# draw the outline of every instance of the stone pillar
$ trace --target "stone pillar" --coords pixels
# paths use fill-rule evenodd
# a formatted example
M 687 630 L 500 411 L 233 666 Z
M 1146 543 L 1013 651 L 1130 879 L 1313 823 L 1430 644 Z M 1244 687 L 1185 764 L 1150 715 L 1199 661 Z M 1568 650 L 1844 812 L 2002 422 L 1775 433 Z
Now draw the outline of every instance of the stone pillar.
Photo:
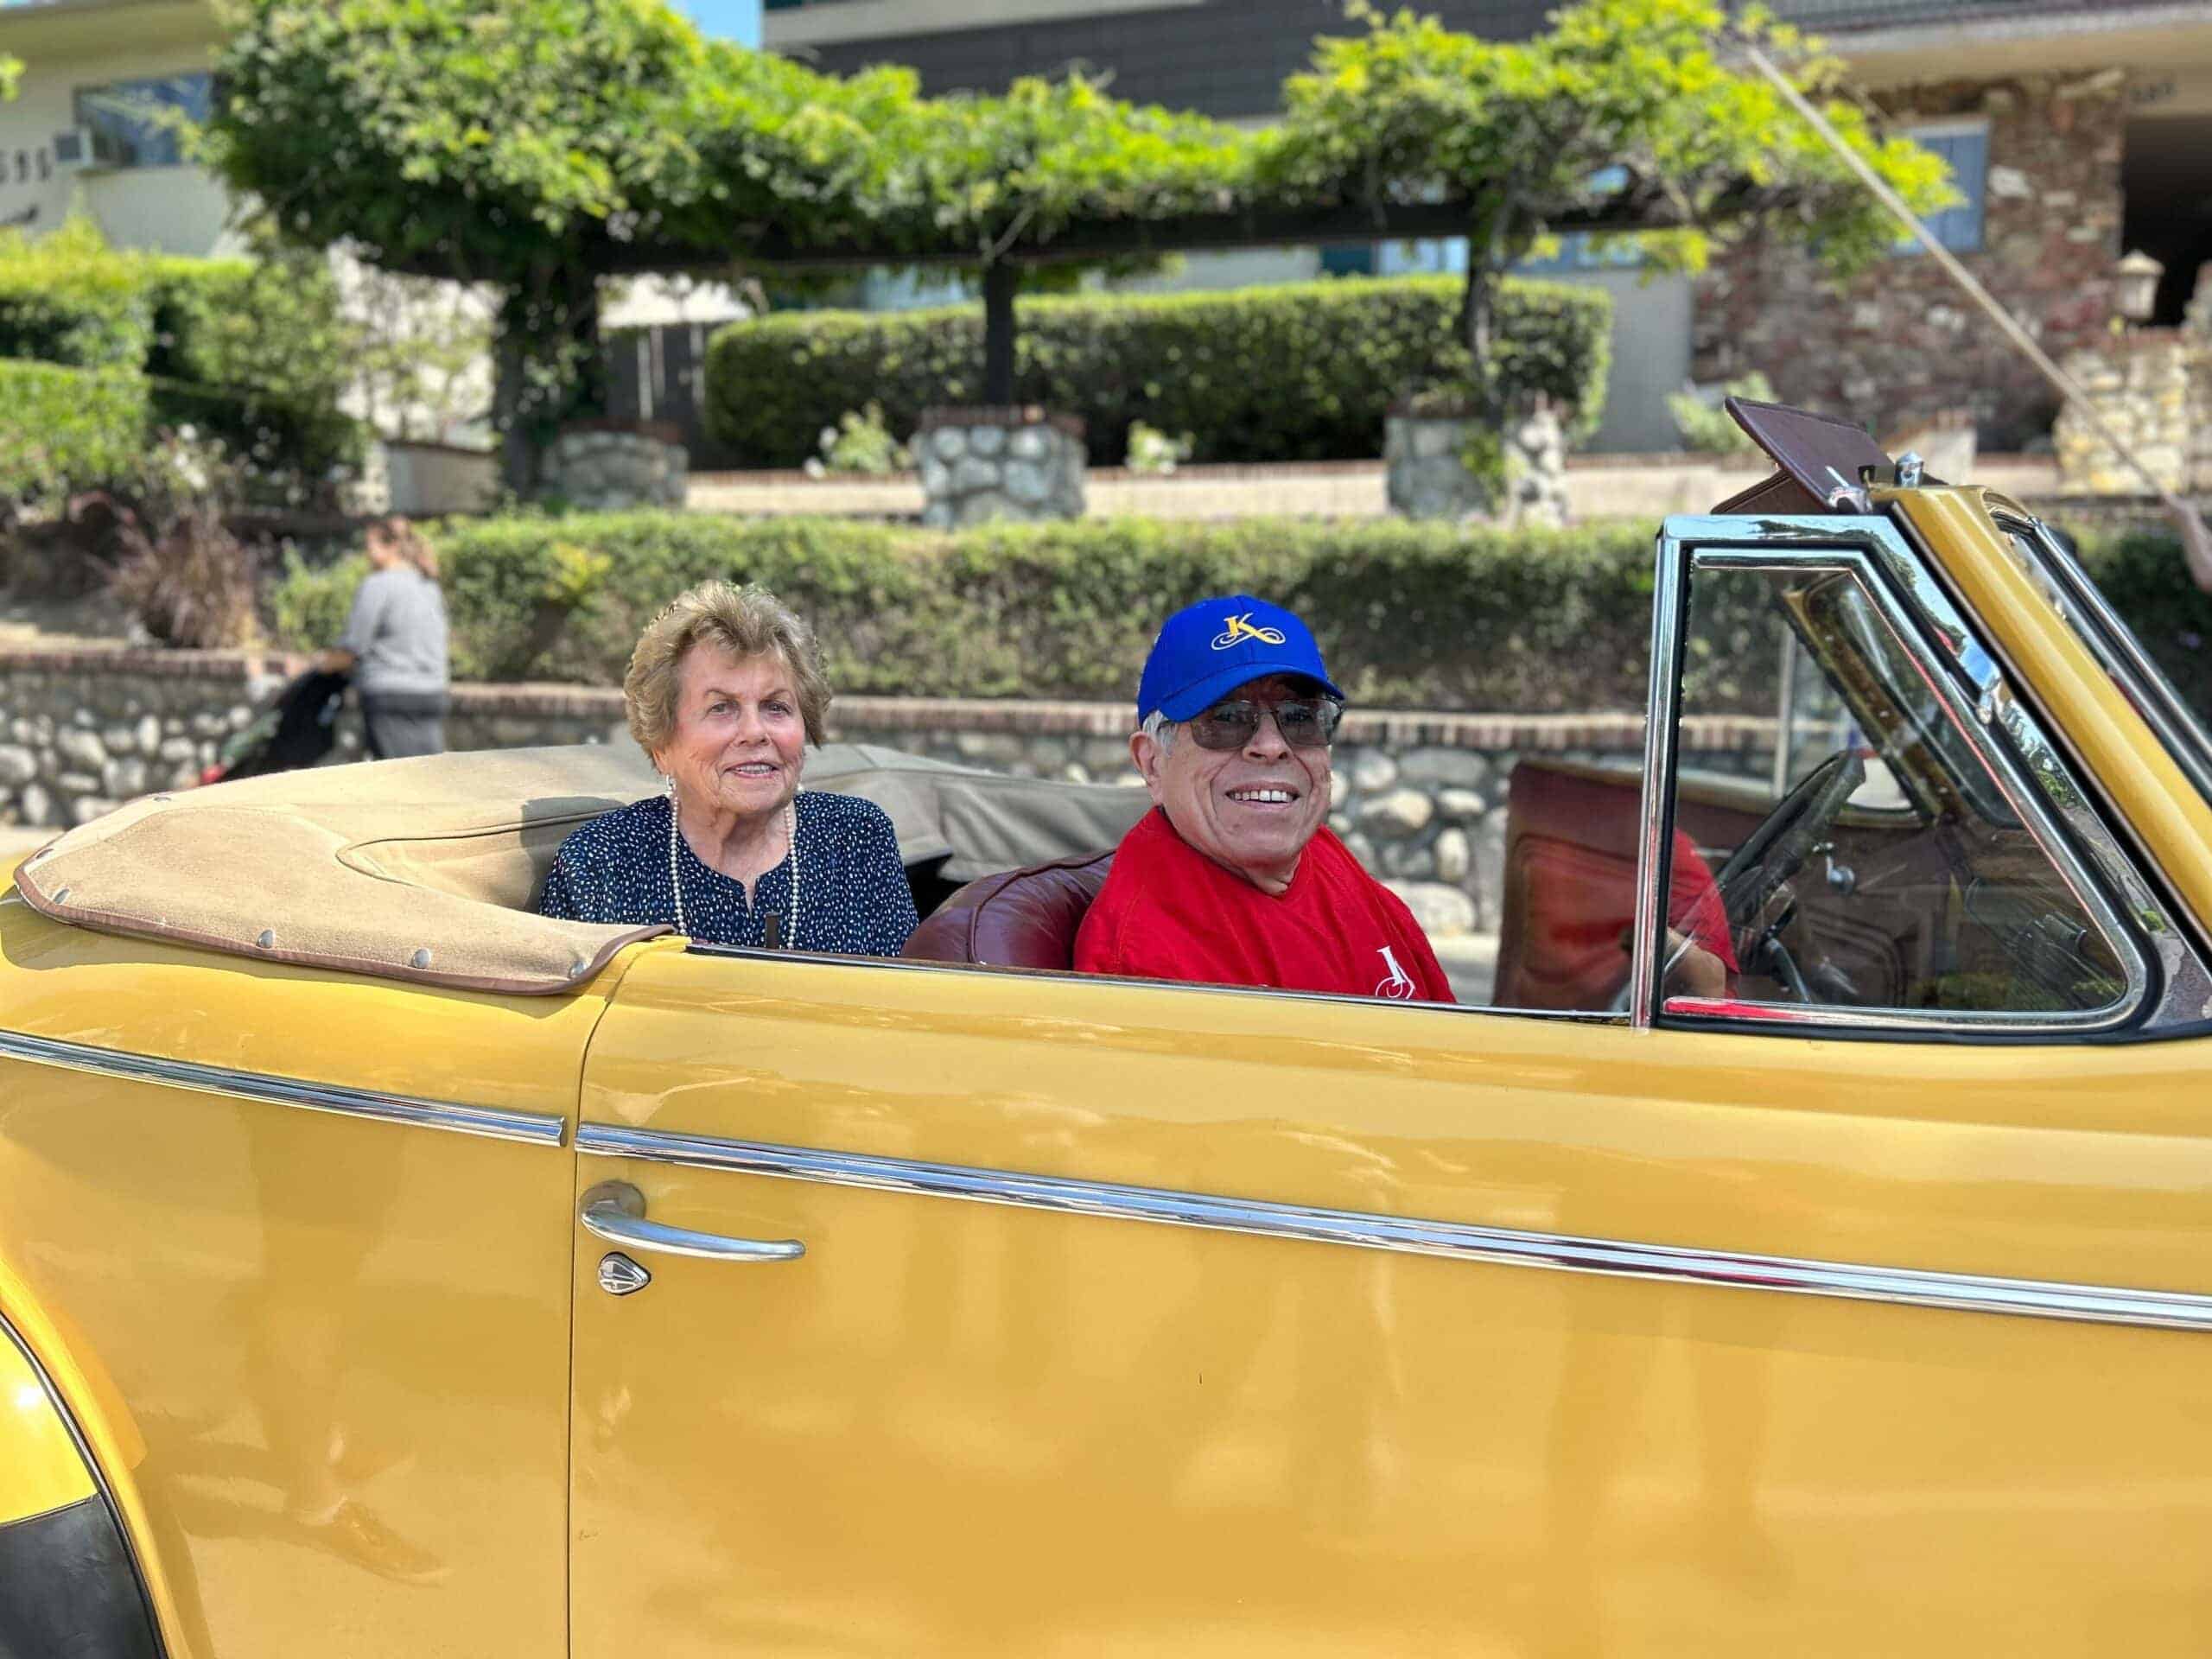
M 2203 412 L 2202 378 L 2204 349 L 2188 330 L 2139 329 L 2113 336 L 2107 344 L 2070 353 L 2062 365 L 2082 387 L 2104 420 L 2165 490 L 2187 489 L 2191 450 Z M 2071 494 L 2139 496 L 2150 493 L 2143 480 L 2070 405 L 2062 410 L 2053 435 L 2063 492 Z
M 1084 423 L 1077 417 L 1050 414 L 1034 405 L 944 408 L 925 410 L 911 442 L 926 500 L 922 522 L 933 528 L 957 528 L 995 519 L 1033 521 L 1081 518 L 1085 509 Z
M 688 454 L 673 426 L 607 423 L 575 424 L 563 430 L 543 455 L 538 494 L 559 499 L 583 512 L 618 512 L 643 508 L 684 506 L 688 493 Z
M 1503 438 L 1503 475 L 1499 480 L 1479 476 L 1465 465 L 1465 454 L 1497 429 L 1465 413 L 1418 413 L 1402 405 L 1386 416 L 1385 458 L 1388 500 L 1393 512 L 1408 518 L 1557 527 L 1566 523 L 1565 437 L 1559 419 L 1547 406 L 1540 406 L 1512 423 Z

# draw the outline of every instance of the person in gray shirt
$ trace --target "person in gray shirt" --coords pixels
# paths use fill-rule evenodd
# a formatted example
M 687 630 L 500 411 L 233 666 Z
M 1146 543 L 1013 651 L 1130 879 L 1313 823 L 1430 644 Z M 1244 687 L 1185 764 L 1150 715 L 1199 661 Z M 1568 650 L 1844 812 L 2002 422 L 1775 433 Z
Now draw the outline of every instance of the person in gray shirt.
M 316 666 L 327 671 L 351 674 L 362 707 L 370 753 L 378 759 L 442 753 L 448 695 L 448 623 L 435 554 L 408 518 L 396 515 L 375 521 L 366 533 L 366 553 L 372 569 L 358 588 L 340 641 L 316 658 Z

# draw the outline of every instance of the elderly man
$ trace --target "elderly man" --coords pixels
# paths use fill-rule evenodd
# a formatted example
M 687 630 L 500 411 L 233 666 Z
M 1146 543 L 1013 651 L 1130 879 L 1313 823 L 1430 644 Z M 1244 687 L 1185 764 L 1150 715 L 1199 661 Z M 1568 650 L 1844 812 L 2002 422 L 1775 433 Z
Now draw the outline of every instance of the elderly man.
M 1248 595 L 1204 601 L 1170 617 L 1155 642 L 1141 677 L 1130 753 L 1156 804 L 1121 842 L 1109 876 L 1078 933 L 1074 965 L 1085 972 L 1444 1002 L 1454 1000 L 1431 946 L 1405 904 L 1363 869 L 1325 823 L 1330 804 L 1331 747 L 1343 704 L 1309 631 L 1293 613 Z

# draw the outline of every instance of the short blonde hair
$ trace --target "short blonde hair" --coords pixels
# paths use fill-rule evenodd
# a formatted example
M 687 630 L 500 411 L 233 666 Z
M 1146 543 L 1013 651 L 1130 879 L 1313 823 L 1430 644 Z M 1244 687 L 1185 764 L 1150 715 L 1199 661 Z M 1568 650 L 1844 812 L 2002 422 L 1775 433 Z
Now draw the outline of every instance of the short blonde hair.
M 676 729 L 680 666 L 694 646 L 710 644 L 739 660 L 770 655 L 780 657 L 792 674 L 806 739 L 817 747 L 823 741 L 827 712 L 832 698 L 810 628 L 775 596 L 760 587 L 713 580 L 684 592 L 645 626 L 635 647 L 623 682 L 628 730 L 650 759 L 667 746 Z

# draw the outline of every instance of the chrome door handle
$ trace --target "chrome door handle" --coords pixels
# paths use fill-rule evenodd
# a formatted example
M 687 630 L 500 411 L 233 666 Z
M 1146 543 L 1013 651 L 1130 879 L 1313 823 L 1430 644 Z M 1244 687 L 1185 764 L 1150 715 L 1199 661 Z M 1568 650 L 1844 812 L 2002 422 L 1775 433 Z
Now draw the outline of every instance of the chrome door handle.
M 760 1240 L 733 1237 L 658 1224 L 628 1210 L 617 1198 L 588 1196 L 579 1214 L 584 1228 L 598 1237 L 628 1249 L 722 1261 L 769 1262 L 793 1260 L 804 1256 L 805 1245 L 797 1239 Z

